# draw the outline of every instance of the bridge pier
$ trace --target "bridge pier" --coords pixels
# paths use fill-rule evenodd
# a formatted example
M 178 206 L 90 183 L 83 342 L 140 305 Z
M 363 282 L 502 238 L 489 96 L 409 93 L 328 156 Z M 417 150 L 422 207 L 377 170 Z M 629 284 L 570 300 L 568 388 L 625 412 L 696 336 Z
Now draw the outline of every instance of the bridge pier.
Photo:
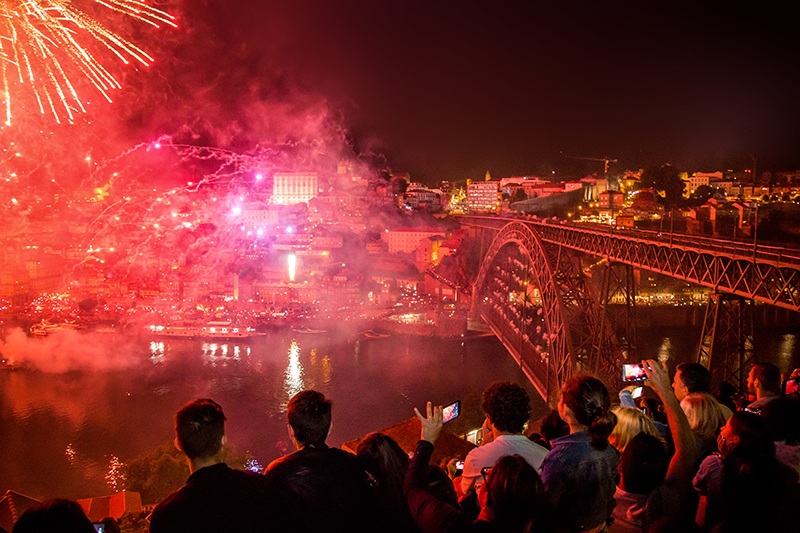
M 639 361 L 636 346 L 636 286 L 633 266 L 617 262 L 607 262 L 599 299 L 599 326 L 596 333 L 594 353 L 597 353 L 595 372 L 611 376 L 618 376 L 619 364 L 626 362 L 632 363 Z
M 707 367 L 712 374 L 712 388 L 716 388 L 722 381 L 727 381 L 743 393 L 747 392 L 747 375 L 748 367 L 753 355 L 753 300 L 734 295 L 712 292 L 709 296 L 704 322 L 697 362 Z

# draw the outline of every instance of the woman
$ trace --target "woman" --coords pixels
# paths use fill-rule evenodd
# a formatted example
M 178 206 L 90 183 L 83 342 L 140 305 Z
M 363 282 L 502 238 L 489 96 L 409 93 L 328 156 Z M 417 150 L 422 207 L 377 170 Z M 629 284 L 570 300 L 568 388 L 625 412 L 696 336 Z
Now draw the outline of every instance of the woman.
M 542 464 L 542 476 L 547 500 L 553 513 L 554 525 L 558 531 L 599 532 L 605 530 L 614 504 L 615 483 L 619 462 L 619 454 L 615 448 L 609 445 L 609 437 L 616 423 L 616 417 L 610 409 L 610 400 L 606 386 L 596 378 L 588 376 L 578 376 L 568 381 L 562 389 L 558 407 L 559 415 L 570 426 L 570 434 L 552 441 L 553 448 Z
M 706 457 L 717 451 L 717 432 L 726 422 L 725 416 L 716 399 L 708 393 L 690 393 L 681 402 L 681 406 L 696 437 L 698 449 L 697 465 Z
M 620 406 L 617 406 L 612 409 L 617 418 L 617 422 L 609 438 L 609 442 L 621 454 L 632 439 L 640 433 L 645 433 L 661 440 L 660 434 L 650 418 L 638 409 Z
M 415 531 L 413 520 L 409 511 L 403 490 L 403 485 L 409 462 L 408 456 L 392 438 L 384 434 L 376 432 L 367 435 L 357 448 L 357 456 L 364 470 L 369 474 L 373 487 L 374 502 L 376 514 L 382 525 L 381 531 L 395 531 L 400 532 Z

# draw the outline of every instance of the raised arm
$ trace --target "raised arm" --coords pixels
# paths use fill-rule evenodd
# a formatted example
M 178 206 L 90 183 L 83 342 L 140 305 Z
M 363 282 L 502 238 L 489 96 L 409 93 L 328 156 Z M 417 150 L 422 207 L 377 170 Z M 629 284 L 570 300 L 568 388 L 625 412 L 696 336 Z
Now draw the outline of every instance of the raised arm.
M 675 453 L 672 458 L 668 469 L 667 476 L 674 476 L 678 478 L 682 486 L 688 486 L 691 481 L 696 457 L 696 442 L 687 418 L 680 405 L 671 386 L 669 375 L 665 367 L 656 361 L 652 360 L 642 361 L 648 380 L 648 384 L 660 397 L 664 405 L 675 448 Z

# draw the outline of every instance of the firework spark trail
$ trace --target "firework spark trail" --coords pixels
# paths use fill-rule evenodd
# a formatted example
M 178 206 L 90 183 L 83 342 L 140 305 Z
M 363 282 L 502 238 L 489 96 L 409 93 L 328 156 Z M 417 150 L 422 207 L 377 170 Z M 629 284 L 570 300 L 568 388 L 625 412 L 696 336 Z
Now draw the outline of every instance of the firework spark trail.
M 140 48 L 101 23 L 67 0 L 0 0 L 0 73 L 5 98 L 6 116 L 5 124 L 10 126 L 12 119 L 12 90 L 7 65 L 11 64 L 16 68 L 20 83 L 29 85 L 38 103 L 40 113 L 45 114 L 47 110 L 53 114 L 55 121 L 60 123 L 63 117 L 70 122 L 74 120 L 73 109 L 86 112 L 65 66 L 77 69 L 100 93 L 106 100 L 111 101 L 108 91 L 121 88 L 119 82 L 88 50 L 89 43 L 98 43 L 115 55 L 126 65 L 132 60 L 147 67 L 154 59 Z M 158 28 L 162 23 L 176 28 L 175 18 L 167 13 L 135 0 L 92 0 L 95 4 Z

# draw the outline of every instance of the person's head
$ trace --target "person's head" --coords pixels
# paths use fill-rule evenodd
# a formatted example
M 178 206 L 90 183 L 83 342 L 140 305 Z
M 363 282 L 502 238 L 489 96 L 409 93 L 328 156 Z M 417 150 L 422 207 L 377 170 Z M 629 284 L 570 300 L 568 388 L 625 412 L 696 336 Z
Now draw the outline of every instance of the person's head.
M 21 515 L 15 524 L 12 533 L 35 533 L 46 532 L 69 533 L 94 533 L 94 528 L 81 507 L 77 502 L 65 499 L 51 499 L 28 509 Z
M 578 376 L 569 380 L 562 389 L 558 408 L 561 418 L 567 422 L 572 430 L 578 426 L 586 426 L 592 437 L 592 444 L 597 449 L 604 449 L 608 444 L 608 437 L 611 433 L 616 423 L 616 416 L 610 410 L 610 400 L 606 386 L 599 380 L 590 376 Z
M 359 445 L 357 449 L 357 456 L 362 467 L 374 477 L 378 483 L 379 490 L 389 497 L 400 498 L 404 503 L 403 484 L 409 461 L 408 456 L 392 438 L 382 433 L 376 432 L 366 436 Z
M 707 442 L 711 439 L 715 438 L 719 429 L 725 422 L 724 414 L 720 408 L 719 404 L 713 396 L 707 393 L 690 393 L 680 403 L 681 407 L 686 415 L 690 426 L 693 431 L 703 442 Z
M 698 392 L 709 392 L 711 379 L 710 372 L 702 365 L 698 363 L 681 363 L 677 366 L 672 387 L 679 402 L 688 394 Z
M 648 494 L 662 483 L 666 475 L 669 464 L 669 459 L 662 441 L 653 435 L 640 433 L 632 439 L 621 453 L 619 469 L 622 489 L 632 494 Z
M 324 443 L 330 429 L 332 402 L 321 393 L 313 390 L 307 390 L 299 393 L 290 400 L 287 411 L 288 424 L 293 438 L 300 447 Z
M 502 456 L 490 470 L 486 481 L 483 485 L 479 499 L 482 508 L 487 507 L 492 510 L 492 522 L 498 529 L 508 531 L 520 531 L 527 524 L 538 516 L 543 504 L 544 487 L 541 478 L 534 468 L 520 455 Z
M 529 396 L 523 387 L 513 382 L 495 382 L 483 393 L 482 402 L 482 407 L 490 421 L 499 431 L 517 434 L 521 434 L 524 430 L 531 413 Z
M 195 399 L 183 406 L 176 414 L 175 421 L 176 443 L 179 449 L 191 460 L 205 458 L 212 458 L 221 452 L 224 442 L 225 431 L 224 426 L 226 418 L 220 405 L 209 399 Z
M 797 445 L 800 441 L 800 400 L 792 397 L 781 397 L 773 400 L 766 404 L 762 410 L 762 415 L 766 420 L 771 432 L 773 440 L 777 442 L 781 441 L 789 445 Z
M 765 456 L 774 456 L 774 446 L 767 422 L 762 416 L 745 411 L 736 411 L 721 429 L 717 441 L 719 452 L 726 456 L 739 447 L 746 448 L 746 453 Z
M 659 437 L 659 433 L 651 420 L 640 410 L 621 406 L 617 406 L 612 409 L 617 418 L 617 422 L 609 438 L 609 443 L 622 453 L 630 441 L 641 432 L 655 437 Z
M 545 439 L 549 442 L 556 438 L 558 438 L 569 434 L 570 430 L 568 424 L 561 419 L 557 410 L 553 410 L 541 421 L 541 433 Z
M 762 362 L 754 362 L 749 374 L 747 384 L 749 393 L 756 395 L 757 398 L 768 396 L 776 396 L 780 394 L 781 390 L 781 375 L 779 370 L 774 364 Z

